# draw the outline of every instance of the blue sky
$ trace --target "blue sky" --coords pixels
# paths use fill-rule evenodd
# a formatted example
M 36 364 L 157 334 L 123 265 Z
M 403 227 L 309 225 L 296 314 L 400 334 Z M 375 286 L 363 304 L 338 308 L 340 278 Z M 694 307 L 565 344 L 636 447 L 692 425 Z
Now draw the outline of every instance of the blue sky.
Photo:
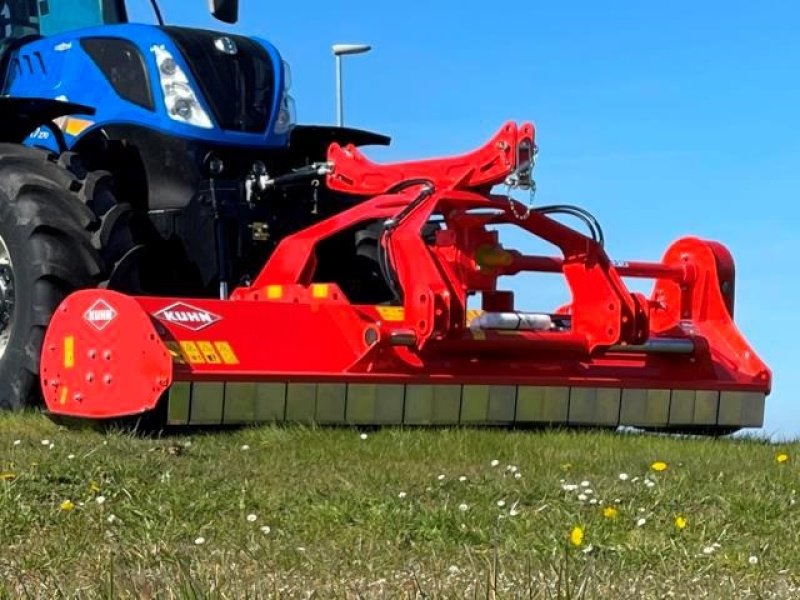
M 774 372 L 774 387 L 768 403 L 764 433 L 779 439 L 800 435 L 800 419 L 795 409 L 800 381 L 797 345 L 800 334 L 798 262 L 800 251 L 800 39 L 797 33 L 800 5 L 792 2 L 537 2 L 510 0 L 501 3 L 451 0 L 397 3 L 358 0 L 343 2 L 242 0 L 242 21 L 236 28 L 216 23 L 205 13 L 205 0 L 161 0 L 167 21 L 263 36 L 275 44 L 292 67 L 299 120 L 308 123 L 334 122 L 334 68 L 329 45 L 339 42 L 370 42 L 373 52 L 345 59 L 345 123 L 392 135 L 393 147 L 368 152 L 375 160 L 395 160 L 461 153 L 481 144 L 506 120 L 532 120 L 537 128 L 540 156 L 536 173 L 539 203 L 575 203 L 592 211 L 602 223 L 612 258 L 658 260 L 673 239 L 692 234 L 726 243 L 737 263 L 737 325 Z M 550 310 L 560 299 L 561 289 L 539 276 L 517 293 L 535 308 Z M 148 12 L 137 8 L 132 15 L 145 18 Z

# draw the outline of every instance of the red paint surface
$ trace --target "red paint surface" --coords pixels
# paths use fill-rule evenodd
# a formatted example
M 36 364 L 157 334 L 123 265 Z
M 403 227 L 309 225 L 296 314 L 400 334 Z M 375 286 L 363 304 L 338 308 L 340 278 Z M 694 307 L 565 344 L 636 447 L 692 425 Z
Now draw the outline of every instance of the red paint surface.
M 118 416 L 150 410 L 172 380 L 372 381 L 439 382 L 718 390 L 770 392 L 771 373 L 735 327 L 732 316 L 735 271 L 730 253 L 718 243 L 688 237 L 673 243 L 660 262 L 612 262 L 598 242 L 544 215 L 489 193 L 515 171 L 516 144 L 521 140 L 533 141 L 533 126 L 507 124 L 485 147 L 461 157 L 385 165 L 368 162 L 355 148 L 331 147 L 329 157 L 336 163 L 327 185 L 370 197 L 349 209 L 283 240 L 251 287 L 235 289 L 228 301 L 179 298 L 130 298 L 110 291 L 86 290 L 73 294 L 61 305 L 47 332 L 42 360 L 42 383 L 49 410 L 83 417 Z M 334 283 L 314 281 L 316 245 L 323 240 L 365 220 L 395 218 L 396 226 L 379 241 L 402 291 L 402 312 L 386 320 L 377 307 L 352 305 Z M 573 297 L 569 305 L 552 311 L 570 322 L 564 331 L 471 332 L 467 326 L 467 293 L 483 292 L 485 308 L 513 310 L 513 293 L 497 291 L 497 278 L 524 271 L 562 272 Z M 562 256 L 528 256 L 499 246 L 496 234 L 487 228 L 509 223 L 558 247 Z M 236 362 L 172 363 L 165 343 L 228 343 Z M 696 350 L 689 355 L 610 352 L 610 346 L 650 342 L 661 337 L 692 339 Z M 117 315 L 100 331 L 82 316 L 100 299 L 111 305 Z M 629 291 L 621 277 L 646 277 L 657 282 L 651 298 Z M 431 245 L 421 238 L 420 229 L 434 215 L 447 224 Z M 75 366 L 64 367 L 64 339 L 75 336 Z M 395 184 L 416 178 L 430 181 L 430 195 L 420 181 L 393 194 Z M 112 377 L 113 385 L 86 382 L 88 375 Z M 107 361 L 88 357 L 91 350 L 111 352 Z M 406 346 L 391 345 L 396 335 L 406 340 Z M 181 314 L 166 315 L 178 302 Z M 490 209 L 490 214 L 476 214 L 474 209 Z

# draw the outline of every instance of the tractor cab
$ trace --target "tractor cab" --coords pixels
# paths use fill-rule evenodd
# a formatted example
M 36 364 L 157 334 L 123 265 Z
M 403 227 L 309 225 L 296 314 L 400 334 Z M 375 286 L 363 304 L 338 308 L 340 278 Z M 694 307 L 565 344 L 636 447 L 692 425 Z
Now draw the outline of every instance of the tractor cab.
M 43 1 L 23 0 L 0 0 L 0 34 L 5 41 L 23 38 L 30 36 L 48 36 L 67 31 L 106 24 L 127 23 L 127 15 L 123 0 L 47 0 Z
M 127 22 L 127 14 L 123 0 L 0 0 L 0 84 L 4 81 L 8 64 L 7 55 L 12 51 L 33 40 L 79 29 Z
M 0 51 L 7 49 L 14 41 L 55 35 L 60 33 L 104 25 L 127 23 L 129 18 L 124 0 L 0 0 Z M 224 22 L 235 23 L 238 19 L 238 2 L 227 0 L 210 0 L 210 9 L 213 16 Z M 160 21 L 160 13 L 157 3 L 152 3 Z

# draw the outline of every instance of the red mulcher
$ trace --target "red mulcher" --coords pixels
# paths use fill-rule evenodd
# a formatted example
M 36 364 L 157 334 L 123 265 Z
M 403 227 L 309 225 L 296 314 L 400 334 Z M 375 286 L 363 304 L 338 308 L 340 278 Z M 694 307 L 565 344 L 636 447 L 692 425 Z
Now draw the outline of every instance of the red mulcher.
M 354 146 L 329 146 L 326 186 L 363 198 L 351 208 L 282 240 L 252 285 L 235 289 L 228 300 L 134 297 L 97 289 L 74 292 L 57 309 L 46 333 L 40 372 L 46 405 L 52 415 L 102 420 L 148 414 L 162 407 L 170 425 L 208 425 L 282 421 L 342 424 L 423 424 L 633 426 L 662 430 L 722 433 L 762 425 L 766 394 L 770 392 L 771 374 L 734 325 L 734 262 L 722 244 L 689 237 L 674 242 L 660 262 L 611 261 L 590 215 L 574 207 L 529 207 L 491 190 L 501 184 L 528 189 L 535 155 L 534 126 L 507 123 L 484 147 L 460 157 L 382 165 L 368 161 Z M 359 223 L 379 219 L 385 223 L 377 232 L 377 263 L 396 301 L 378 305 L 352 304 L 337 283 L 320 279 L 314 265 L 326 239 Z M 525 312 L 515 305 L 514 293 L 497 289 L 499 277 L 534 271 L 564 274 L 572 303 L 548 313 Z M 515 226 L 558 247 L 562 256 L 530 256 L 499 245 L 497 225 Z M 580 217 L 590 224 L 589 237 L 550 217 L 558 212 Z M 623 277 L 655 280 L 650 298 L 627 289 Z M 481 294 L 481 310 L 468 310 L 468 295 Z

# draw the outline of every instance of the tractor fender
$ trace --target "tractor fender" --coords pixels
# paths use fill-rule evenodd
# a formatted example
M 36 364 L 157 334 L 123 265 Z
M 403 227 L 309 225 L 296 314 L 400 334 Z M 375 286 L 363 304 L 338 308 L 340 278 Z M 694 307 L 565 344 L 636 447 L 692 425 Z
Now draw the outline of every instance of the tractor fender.
M 62 135 L 60 129 L 52 124 L 53 120 L 65 116 L 78 114 L 87 115 L 95 115 L 95 109 L 85 105 L 44 98 L 0 97 L 0 142 L 21 143 L 38 127 L 45 125 L 51 125 L 54 135 L 58 136 Z

